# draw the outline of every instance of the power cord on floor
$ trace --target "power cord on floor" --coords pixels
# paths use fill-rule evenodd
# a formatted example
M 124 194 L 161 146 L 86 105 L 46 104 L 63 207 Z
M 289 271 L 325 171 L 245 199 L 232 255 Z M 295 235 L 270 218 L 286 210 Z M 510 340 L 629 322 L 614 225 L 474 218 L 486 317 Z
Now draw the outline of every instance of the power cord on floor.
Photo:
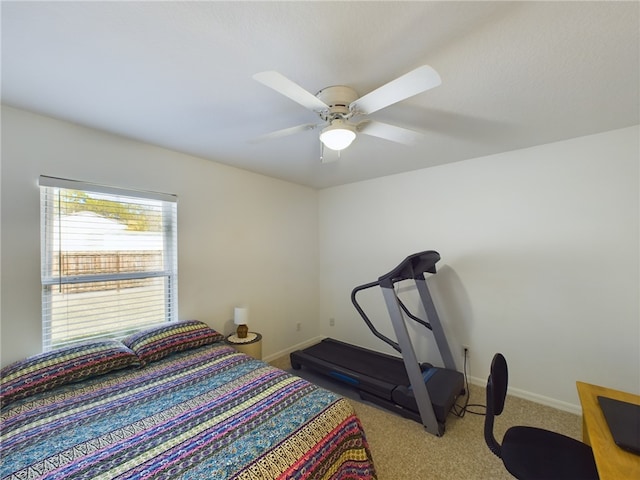
M 466 413 L 483 416 L 486 415 L 486 405 L 482 404 L 474 404 L 470 403 L 470 392 L 467 373 L 468 350 L 465 347 L 464 352 L 464 356 L 463 371 L 466 395 L 464 405 L 460 405 L 456 404 L 452 407 L 452 413 L 460 418 L 464 417 Z M 484 409 L 483 411 L 475 411 L 470 408 L 473 407 Z

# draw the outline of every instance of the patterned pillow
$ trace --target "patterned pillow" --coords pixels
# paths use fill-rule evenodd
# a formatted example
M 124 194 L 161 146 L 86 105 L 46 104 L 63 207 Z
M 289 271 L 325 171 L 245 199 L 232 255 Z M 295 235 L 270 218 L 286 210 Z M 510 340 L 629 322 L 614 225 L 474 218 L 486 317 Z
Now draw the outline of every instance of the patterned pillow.
M 143 366 L 150 362 L 156 361 L 172 353 L 194 348 L 220 341 L 225 337 L 202 322 L 195 320 L 172 322 L 135 333 L 123 339 L 123 343 L 135 352 Z
M 55 387 L 130 366 L 137 366 L 141 364 L 134 353 L 120 342 L 113 340 L 102 340 L 82 343 L 39 354 L 14 363 L 3 368 L 0 372 L 0 407 L 22 398 L 51 389 Z

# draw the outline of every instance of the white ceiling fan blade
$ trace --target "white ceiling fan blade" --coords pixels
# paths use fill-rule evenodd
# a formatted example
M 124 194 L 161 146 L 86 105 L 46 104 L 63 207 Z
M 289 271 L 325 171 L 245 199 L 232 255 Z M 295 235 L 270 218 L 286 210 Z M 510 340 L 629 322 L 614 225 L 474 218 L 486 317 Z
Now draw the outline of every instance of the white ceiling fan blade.
M 380 87 L 358 99 L 353 102 L 350 107 L 359 113 L 366 114 L 370 114 L 388 106 L 440 85 L 441 79 L 438 73 L 431 66 L 424 65 Z
M 320 125 L 314 124 L 304 124 L 279 130 L 262 135 L 250 140 L 250 143 L 258 143 L 264 141 L 278 138 L 302 132 L 307 130 L 311 130 L 316 128 Z
M 358 125 L 358 131 L 364 134 L 381 138 L 398 143 L 409 145 L 413 145 L 423 138 L 422 134 L 415 131 L 393 125 L 375 121 L 365 121 Z
M 327 105 L 315 96 L 297 84 L 281 74 L 275 71 L 265 71 L 253 75 L 254 79 L 278 92 L 310 110 L 318 112 L 328 109 Z

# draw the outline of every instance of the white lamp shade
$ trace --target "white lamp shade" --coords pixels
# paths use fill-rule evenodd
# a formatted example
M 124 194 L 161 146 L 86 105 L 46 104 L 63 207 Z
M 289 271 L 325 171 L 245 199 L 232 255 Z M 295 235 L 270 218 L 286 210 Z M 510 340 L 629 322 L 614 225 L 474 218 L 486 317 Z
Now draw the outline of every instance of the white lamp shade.
M 240 307 L 235 307 L 234 312 L 234 324 L 237 325 L 246 325 L 248 322 L 249 314 L 249 310 L 248 308 Z
M 320 139 L 327 148 L 338 151 L 348 147 L 356 137 L 356 133 L 352 127 L 346 124 L 341 120 L 334 120 L 331 125 L 325 128 L 320 135 Z

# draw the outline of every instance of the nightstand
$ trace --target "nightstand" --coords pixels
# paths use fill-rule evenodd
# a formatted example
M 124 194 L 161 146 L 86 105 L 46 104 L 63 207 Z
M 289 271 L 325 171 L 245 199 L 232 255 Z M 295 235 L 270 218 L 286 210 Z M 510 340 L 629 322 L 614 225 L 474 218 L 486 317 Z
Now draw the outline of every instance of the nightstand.
M 225 338 L 226 343 L 232 346 L 237 350 L 259 360 L 262 360 L 262 335 L 254 332 L 249 332 L 246 338 L 239 338 L 235 333 Z

